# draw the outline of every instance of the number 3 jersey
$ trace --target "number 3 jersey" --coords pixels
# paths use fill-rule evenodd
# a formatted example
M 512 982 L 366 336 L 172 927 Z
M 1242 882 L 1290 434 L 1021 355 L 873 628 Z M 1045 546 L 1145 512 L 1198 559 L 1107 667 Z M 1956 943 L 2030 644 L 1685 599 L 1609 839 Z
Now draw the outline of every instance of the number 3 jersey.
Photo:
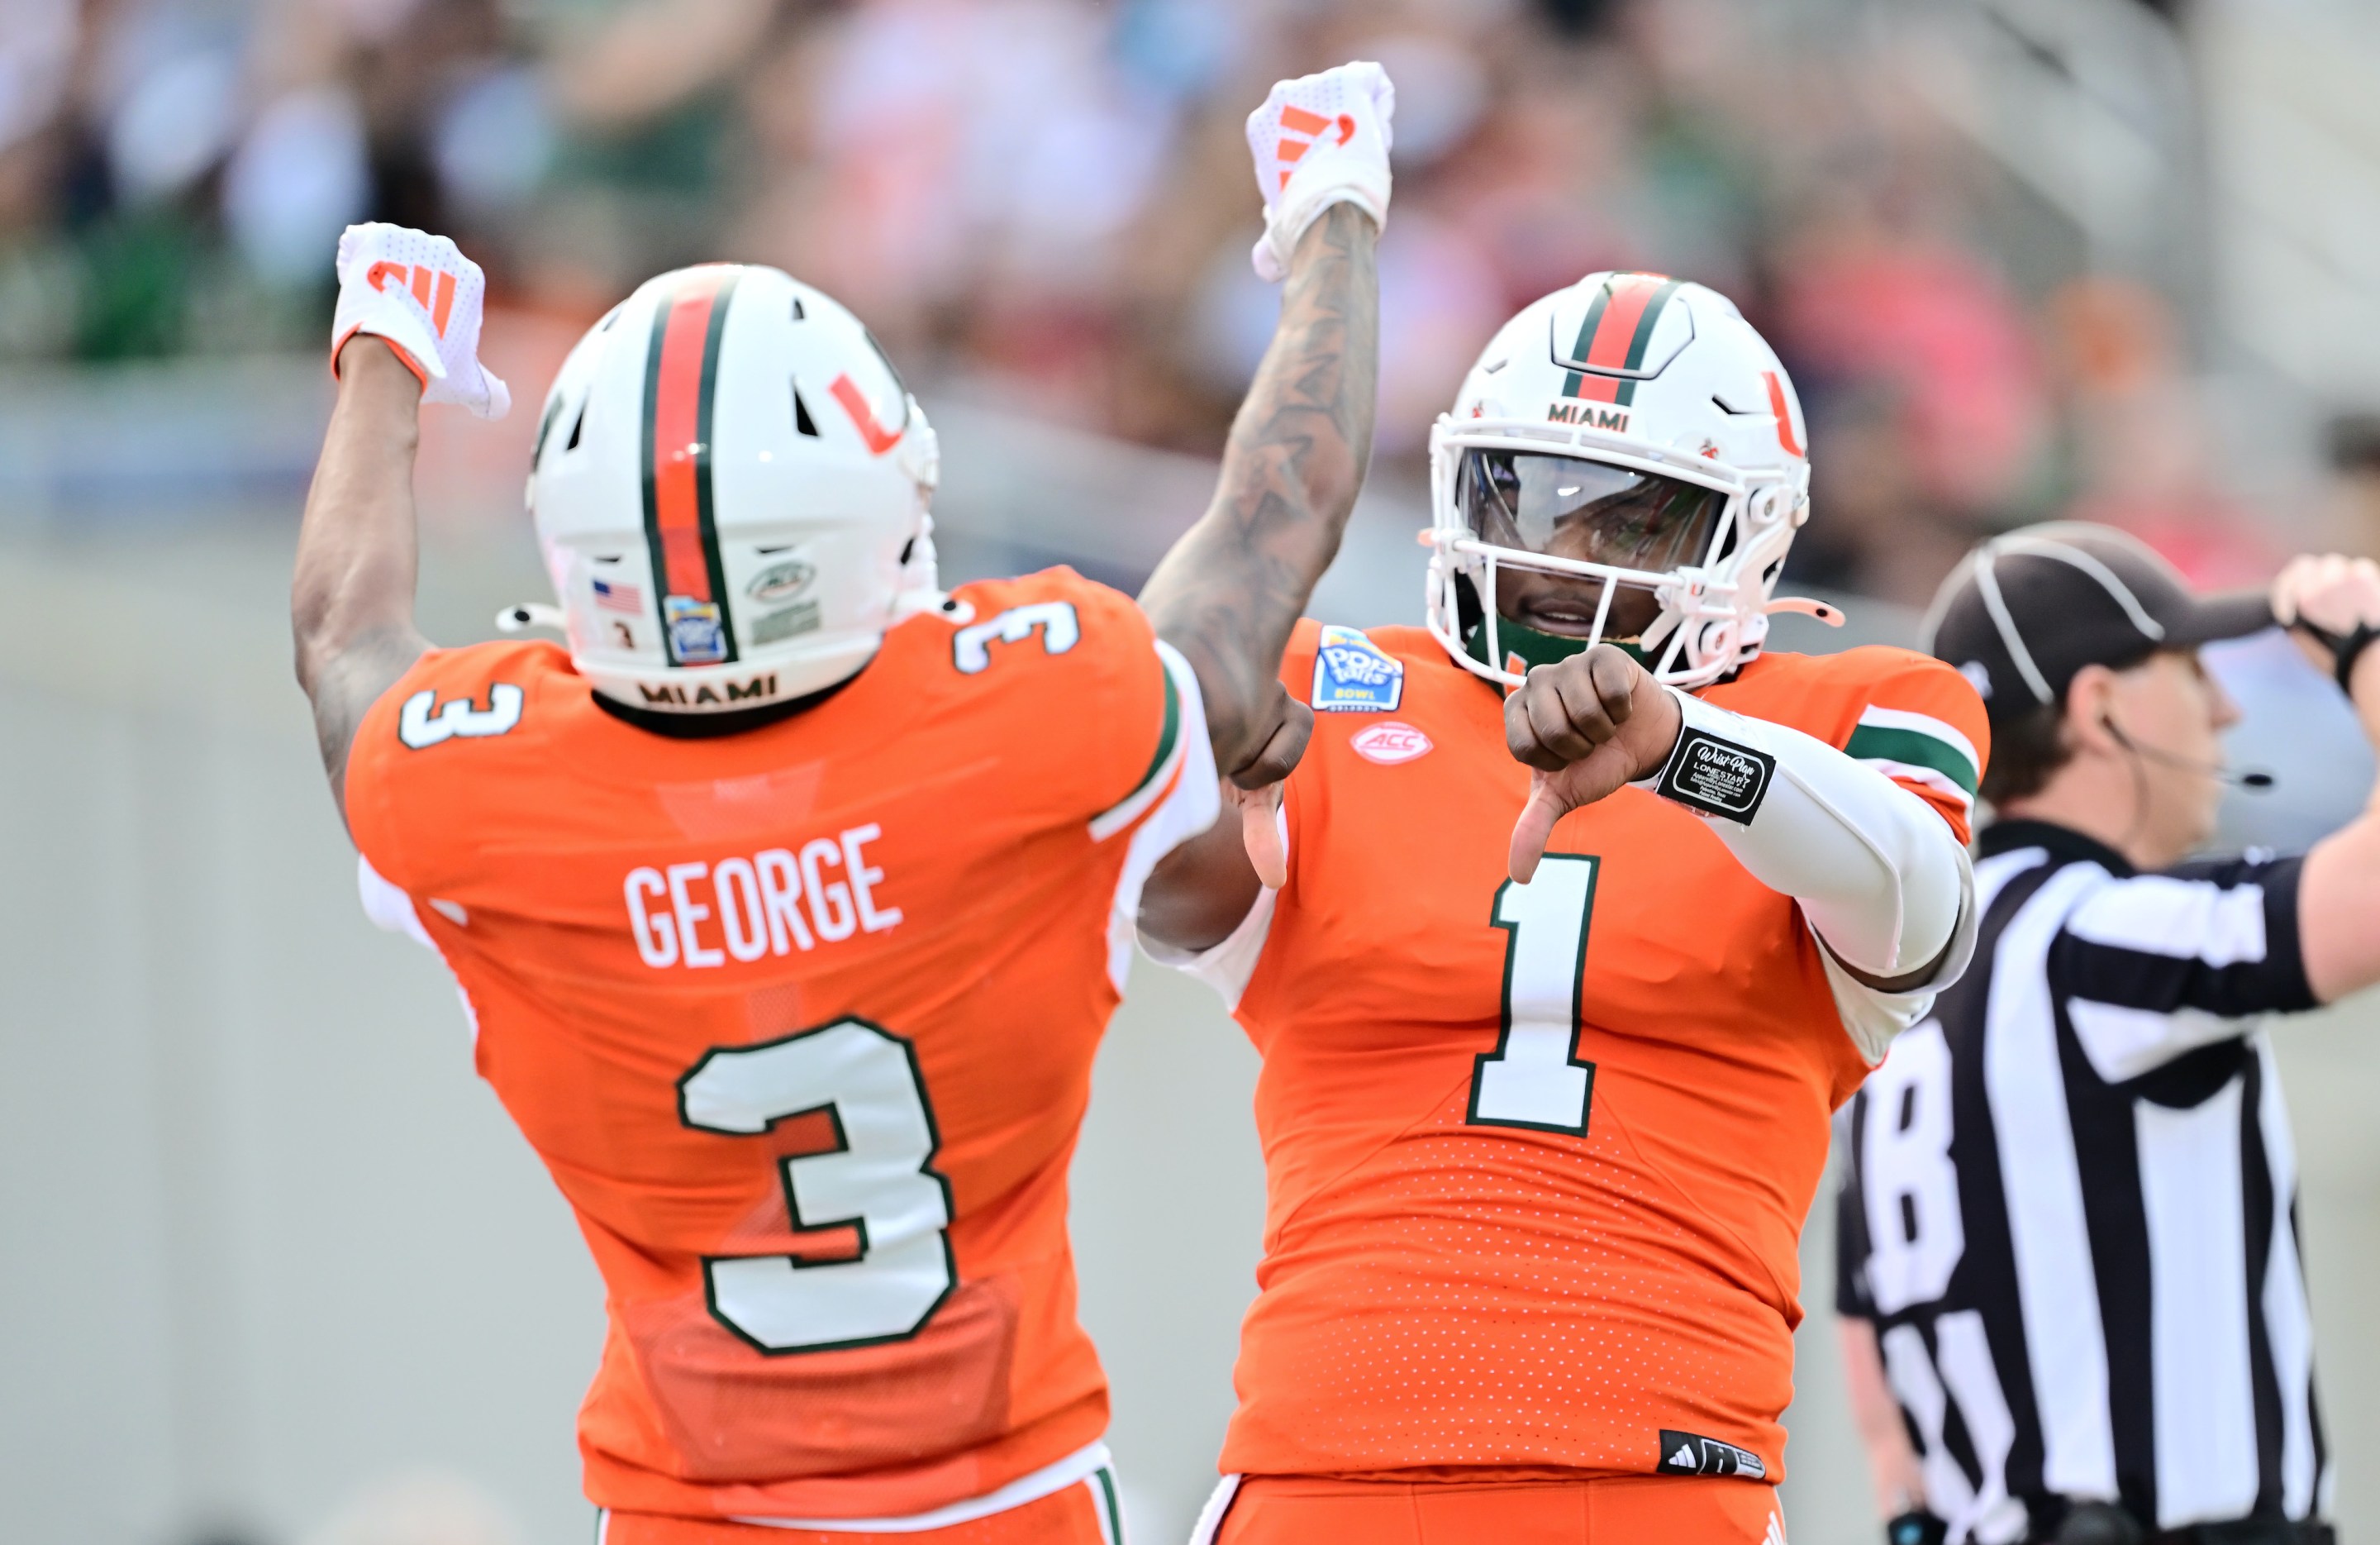
M 605 712 L 555 645 L 496 643 L 426 654 L 365 718 L 346 775 L 346 814 L 383 909 L 432 942 L 459 980 L 475 1023 L 477 1063 L 572 1205 L 607 1285 L 609 1338 L 579 1421 L 589 1497 L 610 1509 L 687 1515 L 835 1521 L 988 1511 L 1081 1479 L 1096 1463 L 1108 1413 L 1102 1371 L 1076 1319 L 1065 1183 L 1099 1037 L 1119 999 L 1141 882 L 1162 853 L 1214 820 L 1217 790 L 1196 680 L 1127 598 L 1062 570 L 961 589 L 962 610 L 905 619 L 848 687 L 789 719 L 726 737 L 671 738 Z
M 1318 709 L 1313 740 L 1286 789 L 1289 882 L 1192 968 L 1221 989 L 1264 1058 L 1256 1103 L 1270 1191 L 1259 1296 L 1245 1322 L 1225 1471 L 1361 1478 L 1520 1479 L 1655 1472 L 1779 1478 L 1798 1306 L 1797 1238 L 1827 1156 L 1829 1115 L 1867 1072 L 1847 1018 L 1877 1045 L 1911 1016 L 1908 999 L 1882 1003 L 1828 964 L 1793 902 L 1750 877 L 1697 814 L 1633 786 L 1564 818 L 1529 885 L 1508 881 L 1507 849 L 1531 776 L 1506 750 L 1501 692 L 1458 668 L 1422 629 L 1318 629 L 1308 623 L 1291 644 L 1283 680 Z M 1954 671 L 1905 651 L 1864 649 L 1827 657 L 1766 654 L 1701 696 L 1719 708 L 1797 728 L 1869 762 L 1929 801 L 1963 837 L 1987 732 L 1977 696 Z

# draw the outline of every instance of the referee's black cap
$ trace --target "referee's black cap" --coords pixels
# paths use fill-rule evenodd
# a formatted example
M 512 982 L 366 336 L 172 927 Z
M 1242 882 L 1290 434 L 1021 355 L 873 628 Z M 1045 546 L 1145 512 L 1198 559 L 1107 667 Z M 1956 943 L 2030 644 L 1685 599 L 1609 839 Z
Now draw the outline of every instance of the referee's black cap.
M 2197 597 L 2171 564 L 2132 535 L 2103 525 L 2063 522 L 2034 525 L 2002 534 L 1972 552 L 1942 584 L 1925 622 L 1925 646 L 1935 657 L 1958 667 L 1984 697 L 1990 717 L 2003 718 L 2058 701 L 2077 673 L 2090 663 L 2123 670 L 2161 650 L 2184 650 L 2273 627 L 2268 599 L 2261 590 Z

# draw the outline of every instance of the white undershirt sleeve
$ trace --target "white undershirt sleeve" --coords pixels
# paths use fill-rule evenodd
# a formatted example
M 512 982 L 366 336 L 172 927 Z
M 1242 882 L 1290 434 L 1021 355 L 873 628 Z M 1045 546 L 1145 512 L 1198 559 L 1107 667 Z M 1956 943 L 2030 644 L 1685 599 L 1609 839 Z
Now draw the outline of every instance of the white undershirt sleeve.
M 1101 842 L 1138 819 L 1109 915 L 1110 977 L 1121 992 L 1128 974 L 1142 890 L 1158 863 L 1177 846 L 1212 826 L 1220 810 L 1220 796 L 1201 689 L 1194 669 L 1173 647 L 1160 639 L 1153 646 L 1176 701 L 1177 737 L 1171 755 L 1124 803 L 1093 820 L 1089 830 Z
M 1638 785 L 1694 810 L 1755 879 L 1796 900 L 1829 954 L 1828 971 L 1849 1028 L 1870 1056 L 1923 1013 L 1936 991 L 1961 975 L 1973 955 L 1976 925 L 1972 867 L 1958 836 L 1936 810 L 1886 776 L 1825 742 L 1786 726 L 1732 713 L 1680 692 L 1683 722 L 1679 745 L 1660 772 Z M 1903 978 L 1929 967 L 1935 967 L 1905 992 L 1883 994 L 1840 968 L 1845 964 L 1876 978 Z
M 362 909 L 372 924 L 384 931 L 402 934 L 434 952 L 436 947 L 421 924 L 410 895 L 381 875 L 360 852 L 358 856 L 358 885 Z
M 1235 1009 L 1262 955 L 1277 904 L 1278 892 L 1261 887 L 1247 914 L 1224 940 L 1204 950 L 1187 950 L 1163 943 L 1144 932 L 1140 935 L 1141 949 L 1158 963 L 1184 972 L 1212 987 L 1222 998 L 1227 1009 Z M 1285 855 L 1291 852 L 1285 807 L 1276 809 L 1275 818 Z

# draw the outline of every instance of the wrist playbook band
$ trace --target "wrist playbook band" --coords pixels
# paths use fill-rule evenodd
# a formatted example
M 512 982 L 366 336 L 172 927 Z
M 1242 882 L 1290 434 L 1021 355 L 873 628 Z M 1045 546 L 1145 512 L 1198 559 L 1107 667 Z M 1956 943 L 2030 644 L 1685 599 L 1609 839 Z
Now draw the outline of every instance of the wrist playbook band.
M 1965 961 L 1945 948 L 1963 937 L 1972 944 L 1971 882 L 1963 848 L 1935 809 L 1885 775 L 1831 745 L 1783 724 L 1733 713 L 1672 687 L 1681 715 L 1681 737 L 1657 773 L 1633 785 L 1695 813 L 1755 881 L 1801 903 L 1806 917 L 1839 961 L 1876 977 L 1897 979 L 1939 957 L 1953 976 Z
M 1773 755 L 1708 729 L 1686 724 L 1652 788 L 1658 795 L 1706 815 L 1749 825 L 1757 812 L 1776 771 L 1777 760 Z

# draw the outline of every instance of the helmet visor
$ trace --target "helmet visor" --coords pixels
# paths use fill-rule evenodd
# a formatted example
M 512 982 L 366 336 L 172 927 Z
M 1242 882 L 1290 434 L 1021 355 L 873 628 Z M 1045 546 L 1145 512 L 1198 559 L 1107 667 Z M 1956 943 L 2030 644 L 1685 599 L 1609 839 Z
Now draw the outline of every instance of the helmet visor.
M 1718 491 L 1677 479 L 1571 456 L 1471 446 L 1463 453 L 1456 496 L 1466 524 L 1481 541 L 1497 546 L 1638 571 L 1663 573 L 1704 561 L 1726 495 Z

